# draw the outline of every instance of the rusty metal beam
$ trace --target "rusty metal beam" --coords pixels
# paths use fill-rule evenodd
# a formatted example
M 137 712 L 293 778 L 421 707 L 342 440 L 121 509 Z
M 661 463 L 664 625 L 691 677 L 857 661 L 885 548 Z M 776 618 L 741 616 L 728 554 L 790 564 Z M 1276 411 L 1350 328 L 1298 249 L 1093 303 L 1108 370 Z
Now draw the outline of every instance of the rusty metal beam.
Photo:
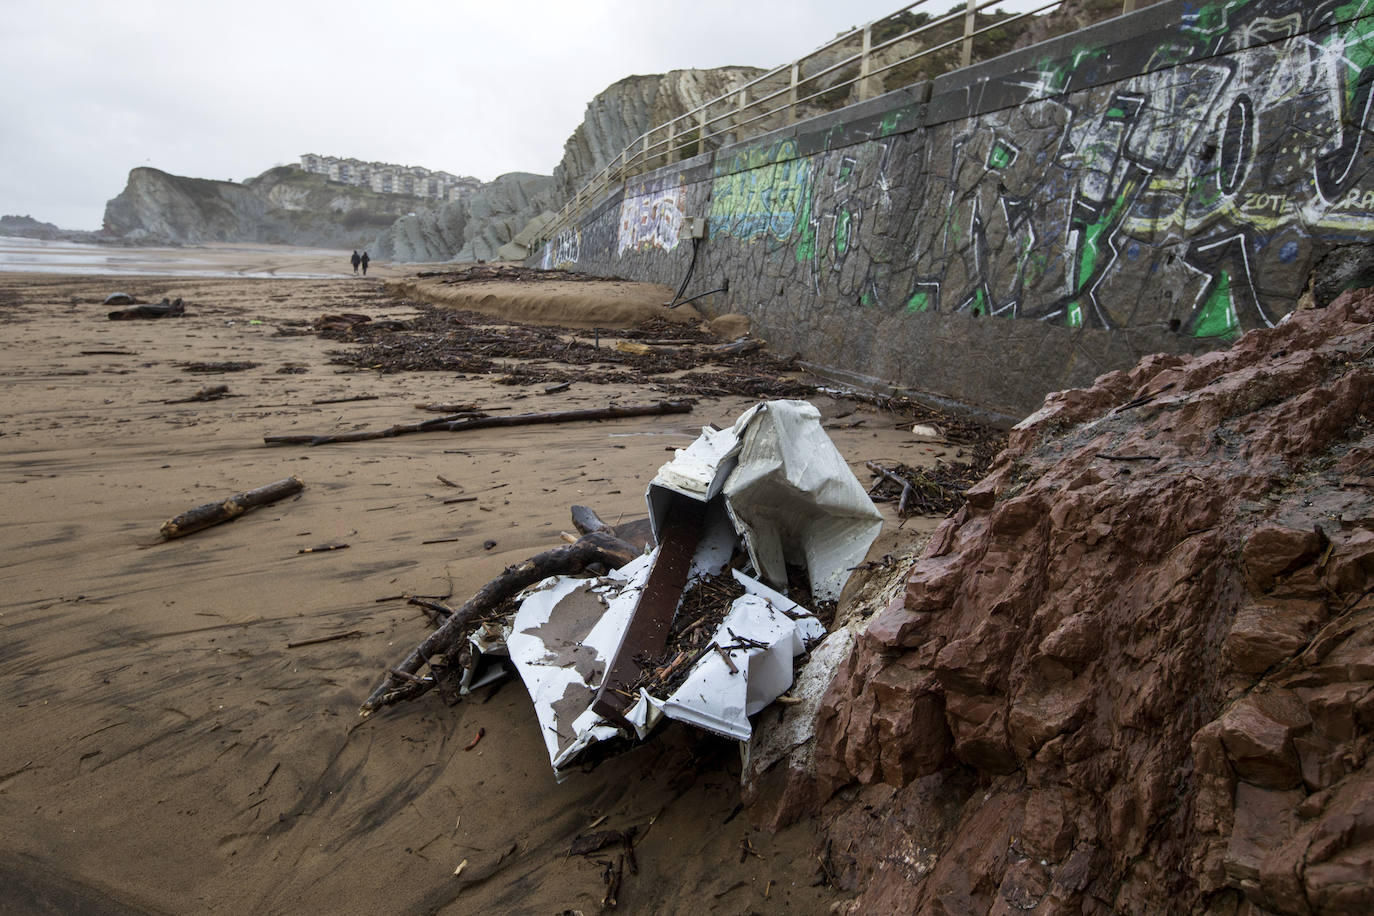
M 634 698 L 626 694 L 643 669 L 638 660 L 658 657 L 664 650 L 701 534 L 705 515 L 705 505 L 695 499 L 679 496 L 669 505 L 660 534 L 659 551 L 615 655 L 611 660 L 592 706 L 597 714 L 623 727 L 630 728 L 624 713 L 634 704 Z

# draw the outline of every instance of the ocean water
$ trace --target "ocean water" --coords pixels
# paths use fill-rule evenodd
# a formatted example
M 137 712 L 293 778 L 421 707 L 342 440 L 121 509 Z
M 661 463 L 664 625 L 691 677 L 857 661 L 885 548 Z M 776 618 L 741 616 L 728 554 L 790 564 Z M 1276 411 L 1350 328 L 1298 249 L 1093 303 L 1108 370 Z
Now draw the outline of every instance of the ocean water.
M 0 272 L 50 273 L 92 275 L 135 275 L 203 277 L 262 277 L 315 279 L 338 276 L 347 270 L 345 256 L 331 250 L 239 245 L 208 248 L 151 247 L 129 248 L 70 242 L 0 236 Z M 298 260 L 316 266 L 320 260 L 340 262 L 339 273 L 301 272 L 298 265 L 265 266 Z

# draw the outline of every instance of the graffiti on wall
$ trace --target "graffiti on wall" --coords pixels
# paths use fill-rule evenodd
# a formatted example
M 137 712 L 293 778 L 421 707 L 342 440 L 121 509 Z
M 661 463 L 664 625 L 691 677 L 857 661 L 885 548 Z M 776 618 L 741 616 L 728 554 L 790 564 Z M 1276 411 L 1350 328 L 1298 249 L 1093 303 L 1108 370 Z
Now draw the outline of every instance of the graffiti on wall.
M 617 255 L 622 255 L 628 250 L 658 249 L 671 252 L 678 244 L 680 231 L 686 208 L 686 190 L 680 173 L 671 178 L 656 182 L 623 199 L 620 209 Z
M 802 280 L 780 261 L 787 249 L 817 296 L 859 305 L 1008 317 L 1090 328 L 1167 327 L 1195 337 L 1227 337 L 1276 322 L 1303 290 L 1312 261 L 1330 247 L 1374 234 L 1374 0 L 1334 0 L 1314 6 L 1287 0 L 1232 0 L 1200 6 L 1186 15 L 1180 31 L 1147 54 L 1138 76 L 1063 95 L 1079 68 L 1097 65 L 1103 49 L 1087 49 L 1022 75 L 1025 104 L 953 123 L 798 158 L 795 140 L 759 145 L 718 163 L 712 191 L 710 236 L 769 244 L 779 275 Z
M 580 259 L 581 240 L 582 234 L 581 229 L 568 229 L 559 233 L 556 237 L 545 242 L 541 260 L 541 267 L 546 270 L 564 268 L 577 264 Z
M 894 214 L 891 178 L 888 173 L 895 141 L 881 140 L 851 148 L 841 155 L 828 157 L 816 167 L 812 201 L 808 207 L 806 224 L 800 228 L 794 257 L 808 267 L 808 283 L 818 295 L 823 288 L 833 288 L 846 301 L 867 305 L 881 304 L 889 258 L 876 241 L 886 237 Z
M 807 221 L 811 187 L 812 158 L 796 156 L 796 140 L 789 139 L 767 146 L 750 148 L 736 154 L 727 162 L 717 163 L 708 225 L 711 238 L 728 236 L 745 241 L 764 238 L 786 241 Z
M 961 260 L 977 262 L 971 271 L 945 271 L 926 253 L 922 271 L 941 276 L 941 293 L 959 309 L 985 305 L 988 312 L 1107 329 L 1168 321 L 1184 334 L 1229 337 L 1249 328 L 1272 325 L 1300 294 L 1315 248 L 1374 231 L 1374 197 L 1353 183 L 1362 176 L 1368 181 L 1368 163 L 1357 169 L 1369 99 L 1370 21 L 1338 21 L 1363 10 L 1365 3 L 1326 4 L 1308 17 L 1264 3 L 1227 3 L 1205 8 L 1186 23 L 1185 38 L 1219 55 L 1204 61 L 1167 66 L 1181 52 L 1177 43 L 1157 48 L 1141 76 L 1065 98 L 1045 98 L 1012 111 L 978 119 L 962 140 L 991 132 L 1023 137 L 1029 117 L 1043 122 L 1061 112 L 1062 130 L 1036 144 L 1046 168 L 1033 176 L 1029 198 L 1035 205 L 1018 238 L 1016 212 L 1027 194 L 1006 190 L 1004 157 L 990 157 L 980 187 L 993 188 L 1008 219 L 988 221 L 988 192 L 968 194 L 953 176 L 947 200 L 950 222 L 969 229 Z M 1033 93 L 1069 81 L 1062 68 L 1042 72 Z M 1141 298 L 1146 290 L 1176 297 L 1162 307 Z M 950 174 L 969 161 L 956 155 Z M 1040 247 L 1026 232 L 1053 242 Z

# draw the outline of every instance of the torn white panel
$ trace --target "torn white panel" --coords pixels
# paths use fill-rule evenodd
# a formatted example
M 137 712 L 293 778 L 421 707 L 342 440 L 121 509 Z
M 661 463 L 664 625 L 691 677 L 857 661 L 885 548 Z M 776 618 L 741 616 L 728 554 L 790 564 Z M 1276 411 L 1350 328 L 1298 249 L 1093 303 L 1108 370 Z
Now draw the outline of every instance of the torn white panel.
M 748 740 L 752 729 L 747 718 L 774 701 L 792 684 L 792 659 L 806 650 L 806 640 L 820 638 L 825 628 L 810 614 L 796 620 L 757 594 L 747 594 L 735 600 L 712 640 L 721 649 L 707 653 L 692 669 L 684 683 L 662 703 L 663 715 L 739 740 Z
M 678 492 L 704 502 L 716 496 L 733 466 L 732 459 L 739 445 L 737 434 L 738 422 L 735 429 L 718 430 L 711 427 L 704 427 L 700 436 L 686 448 L 676 450 L 674 459 L 661 467 L 649 487 L 660 487 Z M 661 519 L 655 519 L 651 505 L 651 519 L 656 537 Z M 750 415 L 757 407 L 745 413 L 742 418 Z
M 588 710 L 613 652 L 617 647 L 652 564 L 653 554 L 647 554 L 609 576 L 598 579 L 551 577 L 528 591 L 513 619 L 506 643 L 512 662 L 530 694 L 551 761 L 569 759 L 588 744 L 617 733 L 612 727 L 607 734 L 581 718 Z
M 808 571 L 812 593 L 817 600 L 836 600 L 853 567 L 861 563 L 881 528 L 883 518 L 821 426 L 819 410 L 804 400 L 767 401 L 743 415 L 733 429 L 741 444 L 734 459 L 737 464 L 722 487 L 727 507 L 760 575 L 778 587 L 787 583 L 786 562 L 804 566 Z

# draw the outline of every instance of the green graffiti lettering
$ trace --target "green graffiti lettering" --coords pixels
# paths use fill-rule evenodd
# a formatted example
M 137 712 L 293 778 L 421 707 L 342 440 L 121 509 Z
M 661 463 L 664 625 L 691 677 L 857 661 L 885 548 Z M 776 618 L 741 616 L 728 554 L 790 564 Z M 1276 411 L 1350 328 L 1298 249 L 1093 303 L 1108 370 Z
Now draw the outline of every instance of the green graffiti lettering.
M 1193 327 L 1193 336 L 1201 338 L 1215 337 L 1222 338 L 1233 338 L 1238 335 L 1240 329 L 1231 295 L 1231 279 L 1228 271 L 1222 270 L 1200 310 Z

